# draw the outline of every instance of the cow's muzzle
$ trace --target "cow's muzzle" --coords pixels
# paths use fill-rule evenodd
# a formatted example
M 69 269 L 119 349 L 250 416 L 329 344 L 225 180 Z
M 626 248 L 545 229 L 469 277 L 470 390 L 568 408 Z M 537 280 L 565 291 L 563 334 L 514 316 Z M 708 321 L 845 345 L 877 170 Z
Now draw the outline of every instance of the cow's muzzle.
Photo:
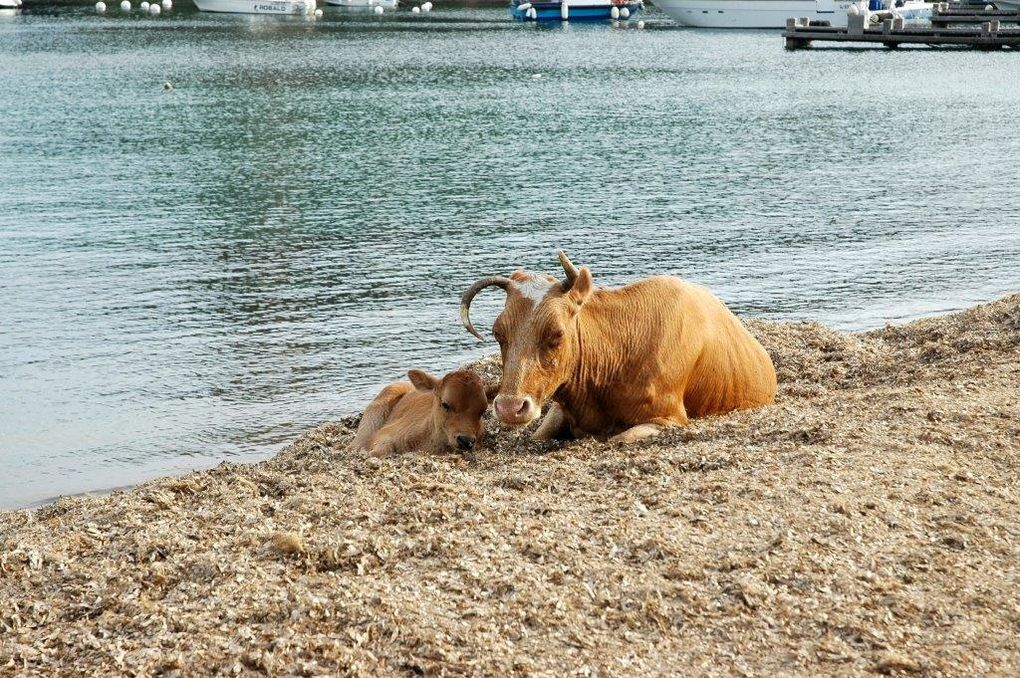
M 505 424 L 518 426 L 527 424 L 534 420 L 539 415 L 539 408 L 530 396 L 522 396 L 499 394 L 494 401 L 494 409 L 498 418 Z

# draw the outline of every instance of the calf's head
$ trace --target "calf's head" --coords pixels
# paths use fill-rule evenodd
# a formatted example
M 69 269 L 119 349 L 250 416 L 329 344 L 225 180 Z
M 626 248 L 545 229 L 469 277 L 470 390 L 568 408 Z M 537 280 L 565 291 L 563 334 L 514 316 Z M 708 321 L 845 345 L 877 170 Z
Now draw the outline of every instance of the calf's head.
M 449 373 L 439 378 L 420 370 L 409 370 L 408 377 L 417 390 L 433 393 L 432 415 L 435 431 L 444 438 L 448 447 L 465 451 L 471 450 L 484 433 L 482 420 L 488 403 L 483 382 L 475 372 L 468 370 L 461 370 Z
M 482 338 L 472 325 L 469 314 L 471 301 L 480 290 L 490 286 L 500 287 L 506 294 L 505 307 L 493 324 L 493 334 L 500 346 L 503 373 L 499 392 L 494 401 L 495 413 L 504 424 L 525 426 L 540 415 L 542 406 L 570 376 L 577 360 L 578 348 L 577 318 L 582 307 L 594 291 L 592 275 L 585 266 L 578 270 L 560 250 L 559 257 L 567 279 L 560 281 L 551 276 L 517 271 L 508 277 L 496 276 L 483 278 L 472 285 L 462 296 L 461 317 L 465 328 L 477 337 Z

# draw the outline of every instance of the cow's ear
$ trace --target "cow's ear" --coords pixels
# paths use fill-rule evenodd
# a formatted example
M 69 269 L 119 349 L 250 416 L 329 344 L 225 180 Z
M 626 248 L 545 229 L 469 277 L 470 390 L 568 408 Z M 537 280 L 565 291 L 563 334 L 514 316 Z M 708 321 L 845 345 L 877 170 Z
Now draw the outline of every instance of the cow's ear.
M 408 371 L 407 375 L 411 382 L 417 390 L 424 391 L 434 391 L 437 387 L 439 383 L 439 379 L 432 375 L 421 370 L 413 369 Z
M 593 277 L 590 271 L 587 267 L 582 267 L 579 271 L 576 279 L 569 292 L 569 298 L 579 306 L 584 304 L 590 297 L 594 289 Z

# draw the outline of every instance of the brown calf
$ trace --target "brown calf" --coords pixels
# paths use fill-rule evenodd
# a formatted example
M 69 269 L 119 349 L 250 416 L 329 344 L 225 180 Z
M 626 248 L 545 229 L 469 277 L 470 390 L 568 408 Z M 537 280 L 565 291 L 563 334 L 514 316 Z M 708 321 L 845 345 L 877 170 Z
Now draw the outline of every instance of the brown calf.
M 440 379 L 420 370 L 410 370 L 407 374 L 410 382 L 396 382 L 383 389 L 366 409 L 350 447 L 354 451 L 368 451 L 371 456 L 386 456 L 416 450 L 437 452 L 449 448 L 466 452 L 471 450 L 483 434 L 482 418 L 488 405 L 482 379 L 470 369 L 451 372 Z

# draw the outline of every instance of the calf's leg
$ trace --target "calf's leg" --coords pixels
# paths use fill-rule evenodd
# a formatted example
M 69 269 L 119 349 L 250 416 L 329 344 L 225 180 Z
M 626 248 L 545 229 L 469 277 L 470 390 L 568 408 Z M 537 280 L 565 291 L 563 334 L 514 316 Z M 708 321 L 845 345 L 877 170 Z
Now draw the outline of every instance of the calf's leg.
M 414 389 L 410 383 L 404 382 L 398 382 L 385 387 L 369 405 L 366 409 L 359 424 L 357 431 L 348 449 L 352 451 L 368 450 L 370 441 L 374 434 L 385 425 L 386 421 L 393 409 L 402 397 Z

